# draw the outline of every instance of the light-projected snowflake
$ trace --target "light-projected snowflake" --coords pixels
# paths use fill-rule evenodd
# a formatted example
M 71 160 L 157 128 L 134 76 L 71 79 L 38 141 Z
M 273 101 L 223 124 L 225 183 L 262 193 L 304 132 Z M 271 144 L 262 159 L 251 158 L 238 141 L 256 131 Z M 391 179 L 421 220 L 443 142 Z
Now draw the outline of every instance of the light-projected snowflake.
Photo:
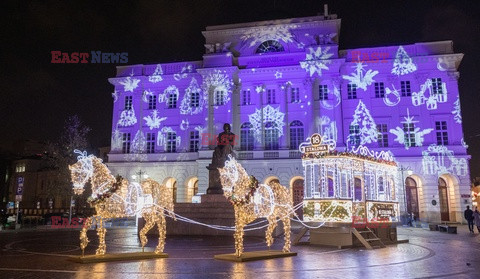
M 149 115 L 143 118 L 144 119 L 146 123 L 145 123 L 149 128 L 151 130 L 155 129 L 160 127 L 161 122 L 166 120 L 168 118 L 166 117 L 158 117 L 158 112 L 157 110 L 153 110 L 151 113 L 151 115 Z
M 126 78 L 118 83 L 124 86 L 124 90 L 125 92 L 129 91 L 132 92 L 137 88 L 140 81 L 140 79 L 132 78 L 130 77 L 126 77 Z
M 163 146 L 166 151 L 167 145 L 167 139 L 168 133 L 175 133 L 176 135 L 175 142 L 176 140 L 176 146 L 179 147 L 181 143 L 181 137 L 176 134 L 176 130 L 175 132 L 171 127 L 163 127 L 157 134 L 157 145 L 159 146 Z
M 125 127 L 132 126 L 137 123 L 137 119 L 135 115 L 135 112 L 132 106 L 132 109 L 128 110 L 123 110 L 120 115 L 120 119 L 118 121 L 117 125 L 120 126 Z
M 111 146 L 111 150 L 114 151 L 118 151 L 122 150 L 122 134 L 118 129 L 114 129 L 116 130 L 112 133 Z
M 144 133 L 140 130 L 138 130 L 132 142 L 132 144 L 131 153 L 142 154 L 140 153 L 145 153 L 146 149 L 146 139 Z
M 355 84 L 357 87 L 362 89 L 365 91 L 367 90 L 367 86 L 371 85 L 371 84 L 376 81 L 372 78 L 378 74 L 378 71 L 374 71 L 370 70 L 366 71 L 364 68 L 365 66 L 361 61 L 354 66 L 356 72 L 352 72 L 351 75 L 347 76 L 348 75 L 342 75 L 343 79 L 349 80 L 351 84 Z
M 115 91 L 112 93 L 113 100 L 114 98 L 114 103 L 117 102 L 119 95 L 118 91 L 117 90 L 113 90 Z
M 315 48 L 310 46 L 308 49 L 309 53 L 307 53 L 305 61 L 301 61 L 300 64 L 301 68 L 305 69 L 310 76 L 312 76 L 316 73 L 319 77 L 322 75 L 322 70 L 327 70 L 329 69 L 328 65 L 332 62 L 330 58 L 333 56 L 333 53 L 329 53 L 330 47 L 327 47 L 322 50 L 321 46 Z
M 468 174 L 468 164 L 466 158 L 458 158 L 454 156 L 454 152 L 450 150 L 445 146 L 441 145 L 431 144 L 426 150 L 422 151 L 422 166 L 424 175 L 440 175 L 446 173 L 451 173 L 455 174 L 459 176 L 464 176 Z
M 232 80 L 225 71 L 219 70 L 216 69 L 208 74 L 204 79 L 203 82 L 203 88 L 205 92 L 209 92 L 209 89 L 212 87 L 216 89 L 220 88 L 226 91 L 227 95 L 227 96 L 231 93 L 233 84 Z
M 351 134 L 347 141 L 352 142 L 351 137 L 359 136 L 360 140 L 360 144 L 363 145 L 369 143 L 377 142 L 378 137 L 378 133 L 376 124 L 368 109 L 366 107 L 364 103 L 360 100 L 356 108 L 353 116 L 353 120 L 349 126 L 358 126 L 358 133 L 354 135 Z
M 321 106 L 326 109 L 331 110 L 336 107 L 340 105 L 341 101 L 341 97 L 340 92 L 337 86 L 335 85 L 334 84 L 333 94 L 328 88 L 328 95 L 333 95 L 333 104 L 329 102 L 331 101 L 328 100 L 332 100 L 330 98 L 321 100 L 320 103 Z
M 206 94 L 203 94 L 201 89 L 198 84 L 196 79 L 192 78 L 189 86 L 185 89 L 185 93 L 180 106 L 180 114 L 188 114 L 193 115 L 202 112 L 204 107 L 207 102 L 207 98 Z M 192 104 L 192 101 L 198 101 L 198 103 Z
M 257 45 L 269 40 L 282 41 L 286 43 L 290 43 L 294 41 L 294 36 L 292 35 L 291 30 L 297 28 L 297 26 L 292 24 L 287 25 L 265 26 L 251 28 L 245 32 L 243 34 L 240 38 L 244 43 L 250 41 L 249 47 Z
M 393 67 L 391 71 L 392 75 L 393 74 L 399 75 L 398 76 L 407 74 L 416 71 L 417 69 L 416 65 L 414 64 L 412 59 L 404 49 L 402 46 L 399 46 L 393 63 Z
M 154 96 L 154 93 L 151 91 L 147 89 L 147 90 L 144 91 L 142 96 L 142 100 L 146 103 L 150 102 L 149 101 L 149 97 L 151 96 Z
M 415 106 L 419 106 L 425 104 L 428 111 L 429 110 L 433 110 L 437 109 L 438 105 L 437 103 L 443 103 L 447 102 L 448 92 L 447 93 L 446 83 L 442 81 L 440 88 L 437 88 L 437 90 L 441 90 L 442 93 L 434 92 L 433 83 L 431 79 L 427 79 L 425 83 L 420 87 L 420 91 L 412 93 L 412 104 Z M 428 90 L 428 97 L 424 95 Z
M 394 89 L 386 88 L 385 89 L 385 94 L 383 99 L 384 103 L 388 106 L 395 106 L 402 100 L 398 91 L 394 86 L 392 83 L 392 88 Z
M 461 109 L 459 96 L 457 96 L 457 100 L 454 103 L 454 110 L 452 112 L 453 116 L 454 114 L 454 119 L 456 123 L 461 124 L 462 124 L 462 122 Z
M 264 124 L 268 123 L 272 123 L 272 128 L 277 130 L 278 137 L 281 137 L 283 135 L 284 117 L 285 114 L 281 112 L 279 107 L 274 109 L 271 105 L 266 105 L 262 110 L 256 109 L 255 113 L 248 115 L 249 121 L 252 125 L 252 130 L 254 131 L 254 135 L 257 142 L 261 142 L 262 134 L 262 128 Z M 263 117 L 263 123 L 262 120 L 262 115 Z
M 175 74 L 174 75 L 174 79 L 178 81 L 182 79 L 187 77 L 188 75 L 188 73 L 192 73 L 193 71 L 193 65 L 187 63 L 185 66 L 183 66 L 180 72 Z
M 390 129 L 390 133 L 394 134 L 397 138 L 393 139 L 401 144 L 404 144 L 407 151 L 413 143 L 417 146 L 422 146 L 424 141 L 424 136 L 434 130 L 430 128 L 421 130 L 419 127 L 415 127 L 415 123 L 418 123 L 419 121 L 414 120 L 414 116 L 409 116 L 409 110 L 407 107 L 407 116 L 403 118 L 406 120 L 401 122 L 403 126 L 398 128 L 398 126 L 394 129 Z M 408 135 L 402 127 L 408 127 L 410 130 L 413 126 L 413 131 L 408 131 Z
M 156 83 L 162 81 L 163 79 L 162 74 L 163 76 L 163 71 L 161 65 L 162 64 L 157 64 L 156 68 L 153 74 L 148 77 L 150 78 L 148 78 L 151 83 Z

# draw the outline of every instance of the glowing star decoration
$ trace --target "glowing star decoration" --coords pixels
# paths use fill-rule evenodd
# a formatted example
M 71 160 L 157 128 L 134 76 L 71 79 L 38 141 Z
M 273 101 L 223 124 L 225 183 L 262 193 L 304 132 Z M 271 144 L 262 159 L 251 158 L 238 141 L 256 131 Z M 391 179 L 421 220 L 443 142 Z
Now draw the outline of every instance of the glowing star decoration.
M 320 105 L 324 108 L 329 110 L 333 110 L 336 107 L 340 105 L 341 101 L 341 97 L 340 92 L 337 86 L 335 85 L 334 84 L 333 97 L 334 95 L 333 104 L 332 104 L 329 102 L 330 98 L 323 100 L 320 101 Z M 328 94 L 332 94 L 330 90 L 328 88 Z M 306 98 L 308 97 L 306 96 L 305 96 Z
M 266 242 L 269 249 L 273 243 L 274 239 L 272 235 L 277 224 L 277 219 L 282 221 L 284 229 L 284 237 L 285 243 L 283 247 L 283 252 L 289 252 L 291 244 L 290 239 L 291 228 L 290 225 L 290 216 L 293 212 L 293 205 L 290 191 L 285 187 L 275 182 L 269 183 L 271 185 L 259 184 L 257 179 L 253 176 L 249 176 L 243 167 L 234 158 L 229 155 L 229 159 L 225 162 L 225 166 L 219 169 L 221 184 L 224 192 L 224 196 L 230 201 L 234 208 L 235 216 L 235 231 L 234 235 L 235 243 L 235 256 L 240 257 L 243 253 L 244 248 L 243 243 L 244 230 L 247 225 L 258 218 L 266 218 L 268 222 L 266 234 Z
M 183 131 L 187 130 L 189 127 L 189 122 L 187 118 L 186 120 L 182 120 L 181 124 L 180 125 L 180 129 Z
M 192 73 L 193 71 L 193 66 L 190 64 L 185 64 L 185 65 L 181 70 L 179 73 L 174 74 L 174 78 L 177 82 L 178 81 L 182 79 L 187 77 L 188 75 L 188 73 Z
M 163 80 L 162 76 L 163 74 L 163 72 L 161 64 L 157 64 L 156 68 L 153 74 L 148 77 L 149 82 L 153 83 L 157 83 Z
M 119 95 L 117 90 L 113 90 L 115 91 L 112 93 L 113 100 L 114 98 L 114 103 L 117 102 L 118 98 L 118 94 Z
M 132 153 L 138 154 L 145 153 L 146 149 L 146 145 L 147 145 L 145 136 L 143 132 L 139 130 L 138 130 L 132 142 L 131 154 Z
M 189 86 L 185 89 L 185 93 L 180 106 L 180 113 L 183 114 L 191 114 L 189 115 L 197 114 L 203 111 L 203 109 L 207 101 L 207 97 L 206 94 L 203 94 L 201 89 L 198 84 L 196 79 L 192 78 Z
M 385 88 L 385 94 L 383 99 L 384 103 L 388 106 L 395 106 L 402 100 L 398 91 L 394 86 L 392 83 L 392 91 L 389 87 Z
M 254 46 L 270 40 L 278 41 L 282 41 L 286 43 L 292 43 L 294 38 L 290 30 L 295 28 L 298 26 L 289 24 L 291 25 L 281 25 L 269 26 L 255 27 L 251 28 L 245 32 L 244 31 L 243 35 L 239 38 L 245 43 L 250 40 L 249 48 Z
M 124 86 L 124 90 L 125 92 L 129 91 L 132 92 L 137 88 L 140 81 L 140 79 L 133 78 L 129 77 L 127 77 L 123 80 L 118 83 Z
M 269 125 L 269 128 L 276 130 L 276 134 L 279 139 L 283 134 L 284 118 L 285 114 L 280 111 L 280 107 L 274 109 L 271 105 L 266 105 L 262 110 L 258 109 L 253 113 L 249 115 L 249 121 L 252 125 L 252 130 L 254 131 L 254 135 L 257 142 L 261 142 L 262 133 L 262 129 L 263 125 Z
M 146 124 L 149 128 L 151 130 L 155 129 L 160 127 L 161 122 L 166 120 L 168 118 L 166 117 L 158 117 L 158 112 L 157 110 L 153 110 L 150 115 L 143 118 L 146 122 Z
M 376 81 L 372 78 L 378 74 L 378 71 L 374 71 L 370 70 L 367 71 L 363 68 L 365 67 L 362 62 L 358 62 L 354 68 L 355 68 L 355 72 L 350 75 L 351 76 L 343 75 L 342 74 L 343 79 L 349 80 L 351 84 L 355 84 L 357 87 L 362 89 L 365 91 L 367 90 L 367 86 L 371 85 L 371 84 Z
M 332 62 L 330 58 L 333 56 L 333 53 L 329 53 L 330 47 L 327 47 L 322 50 L 322 47 L 317 47 L 316 50 L 313 46 L 308 48 L 309 53 L 306 54 L 306 60 L 300 62 L 300 66 L 304 69 L 309 73 L 310 77 L 316 73 L 318 76 L 322 76 L 322 70 L 329 70 L 328 65 Z
M 118 151 L 122 150 L 122 142 L 123 144 L 122 138 L 122 134 L 118 129 L 114 129 L 116 130 L 112 133 L 111 146 L 112 151 Z
M 278 79 L 282 78 L 282 74 L 283 76 L 282 72 L 276 71 L 276 73 L 274 75 L 276 79 Z
M 392 74 L 395 74 L 399 76 L 411 73 L 417 70 L 417 68 L 412 59 L 407 53 L 402 46 L 399 46 L 393 63 L 393 67 L 391 71 Z
M 137 118 L 136 118 L 134 109 L 133 107 L 129 110 L 123 110 L 120 115 L 120 119 L 118 121 L 117 125 L 123 127 L 133 126 L 133 125 L 137 123 Z
M 393 139 L 401 144 L 404 144 L 407 151 L 413 142 L 416 146 L 422 146 L 424 141 L 424 136 L 434 130 L 430 128 L 428 129 L 420 130 L 420 128 L 414 126 L 420 121 L 413 120 L 414 116 L 409 116 L 409 110 L 407 107 L 407 116 L 403 118 L 406 120 L 402 121 L 403 127 L 408 127 L 409 131 L 407 135 L 402 128 L 397 126 L 395 129 L 390 129 L 390 133 L 394 134 L 397 138 Z
M 145 103 L 148 103 L 149 102 L 149 98 L 150 96 L 154 96 L 154 93 L 153 92 L 149 90 L 146 90 L 143 92 L 142 99 Z
M 165 243 L 166 227 L 165 214 L 169 214 L 170 217 L 175 218 L 173 211 L 174 207 L 172 191 L 166 186 L 162 185 L 151 179 L 144 180 L 139 183 L 130 183 L 125 179 L 119 176 L 115 178 L 102 160 L 92 155 L 86 155 L 86 152 L 81 152 L 75 149 L 75 153 L 79 153 L 78 160 L 75 164 L 69 166 L 72 181 L 75 194 L 82 194 L 84 190 L 85 185 L 90 181 L 92 195 L 87 200 L 95 210 L 95 214 L 87 218 L 80 233 L 80 248 L 84 257 L 84 251 L 89 242 L 87 235 L 88 230 L 96 222 L 97 234 L 99 238 L 99 245 L 95 255 L 104 255 L 106 252 L 106 245 L 105 238 L 106 230 L 103 223 L 104 219 L 132 217 L 138 215 L 143 217 L 146 222 L 139 234 L 142 246 L 142 252 L 147 242 L 146 233 L 156 225 L 159 232 L 159 240 L 155 250 L 156 254 L 163 253 Z
M 464 176 L 468 174 L 468 164 L 466 158 L 458 158 L 454 156 L 454 152 L 450 150 L 445 146 L 441 145 L 431 144 L 427 150 L 422 151 L 422 161 L 423 173 L 426 175 L 440 175 L 448 173 L 452 173 L 459 176 Z
M 176 146 L 179 147 L 181 143 L 181 137 L 176 134 L 176 130 L 175 132 L 171 127 L 163 127 L 157 134 L 157 145 L 159 146 L 163 146 L 165 151 L 167 148 L 167 139 L 168 133 L 173 133 L 176 135 L 175 140 Z
M 350 134 L 347 141 L 352 142 L 354 137 L 359 136 L 360 141 L 359 144 L 362 145 L 369 143 L 377 142 L 378 138 L 378 134 L 377 127 L 373 118 L 363 102 L 360 100 L 356 108 L 353 116 L 353 120 L 350 124 L 350 127 L 354 126 L 358 126 L 358 134 Z
M 437 103 L 443 103 L 447 102 L 447 90 L 445 82 L 442 82 L 441 85 L 436 88 L 436 93 L 433 87 L 433 83 L 431 79 L 427 79 L 427 80 L 424 84 L 420 86 L 420 91 L 412 93 L 412 104 L 415 106 L 419 106 L 425 104 L 428 111 L 429 110 L 433 110 L 437 109 Z M 424 95 L 428 91 L 428 97 Z
M 457 100 L 454 103 L 454 110 L 452 112 L 453 116 L 454 114 L 454 119 L 456 123 L 461 124 L 462 124 L 462 122 L 461 109 L 459 96 L 457 96 Z

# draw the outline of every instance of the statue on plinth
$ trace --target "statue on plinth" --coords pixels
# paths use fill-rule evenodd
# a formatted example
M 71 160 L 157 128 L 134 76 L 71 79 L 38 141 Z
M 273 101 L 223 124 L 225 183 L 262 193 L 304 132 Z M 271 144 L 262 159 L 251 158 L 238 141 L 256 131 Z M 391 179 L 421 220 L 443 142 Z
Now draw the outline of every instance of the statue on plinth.
M 223 194 L 223 191 L 218 170 L 218 168 L 221 168 L 225 166 L 225 162 L 230 154 L 235 158 L 235 154 L 233 150 L 233 146 L 235 145 L 236 135 L 231 132 L 231 127 L 229 123 L 225 123 L 223 127 L 223 131 L 218 136 L 216 141 L 217 145 L 214 150 L 211 164 L 207 168 L 209 171 L 209 186 L 207 190 L 207 194 Z

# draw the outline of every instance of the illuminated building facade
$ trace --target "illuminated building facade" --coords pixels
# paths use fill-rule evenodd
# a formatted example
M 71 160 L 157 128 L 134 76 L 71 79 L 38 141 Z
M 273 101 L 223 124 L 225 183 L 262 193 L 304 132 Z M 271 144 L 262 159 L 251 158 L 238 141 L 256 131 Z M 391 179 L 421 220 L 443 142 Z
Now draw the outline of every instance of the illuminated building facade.
M 464 197 L 470 193 L 468 157 L 463 137 L 458 85 L 458 67 L 464 54 L 454 53 L 451 41 L 420 43 L 408 45 L 339 50 L 340 20 L 334 15 L 320 16 L 207 27 L 203 34 L 206 40 L 203 60 L 149 65 L 117 66 L 117 75 L 108 81 L 114 86 L 113 101 L 112 141 L 108 164 L 114 174 L 118 173 L 128 178 L 143 173 L 173 189 L 176 202 L 190 202 L 195 193 L 205 193 L 208 186 L 208 171 L 206 167 L 211 161 L 214 143 L 213 136 L 221 132 L 224 123 L 231 123 L 233 132 L 238 136 L 235 147 L 238 158 L 249 174 L 255 175 L 262 183 L 277 179 L 281 184 L 293 188 L 295 204 L 303 200 L 303 168 L 298 145 L 313 133 L 320 133 L 324 138 L 335 140 L 339 151 L 363 144 L 373 150 L 390 150 L 399 163 L 399 184 L 405 184 L 397 194 L 401 211 L 412 213 L 423 221 L 461 221 L 463 208 L 470 200 Z

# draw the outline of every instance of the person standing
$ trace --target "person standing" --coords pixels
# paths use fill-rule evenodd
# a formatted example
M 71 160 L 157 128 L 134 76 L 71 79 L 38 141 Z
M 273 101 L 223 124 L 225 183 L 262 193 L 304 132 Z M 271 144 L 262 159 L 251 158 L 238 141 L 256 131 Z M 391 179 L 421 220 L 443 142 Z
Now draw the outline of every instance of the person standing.
M 467 206 L 465 211 L 464 212 L 464 217 L 467 221 L 469 230 L 471 233 L 474 233 L 474 226 L 473 224 L 474 220 L 473 211 L 469 208 L 471 207 Z
M 477 208 L 476 206 L 475 211 L 473 214 L 475 224 L 477 227 L 478 232 L 480 233 L 480 212 L 478 210 L 478 206 Z

